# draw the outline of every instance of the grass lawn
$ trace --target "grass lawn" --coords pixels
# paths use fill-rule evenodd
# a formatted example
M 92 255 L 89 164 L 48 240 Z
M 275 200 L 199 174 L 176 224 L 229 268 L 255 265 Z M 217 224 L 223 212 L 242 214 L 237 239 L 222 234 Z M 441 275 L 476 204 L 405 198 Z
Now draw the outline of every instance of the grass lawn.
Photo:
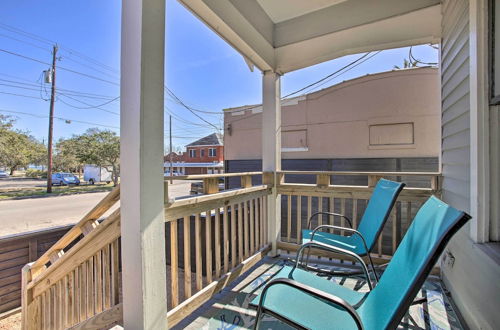
M 108 184 L 83 185 L 77 186 L 52 186 L 52 193 L 48 194 L 45 187 L 32 187 L 28 188 L 8 189 L 0 189 L 0 200 L 4 200 L 11 199 L 31 197 L 54 196 L 69 195 L 73 194 L 93 192 L 102 192 L 111 191 L 113 188 L 113 184 L 112 183 Z

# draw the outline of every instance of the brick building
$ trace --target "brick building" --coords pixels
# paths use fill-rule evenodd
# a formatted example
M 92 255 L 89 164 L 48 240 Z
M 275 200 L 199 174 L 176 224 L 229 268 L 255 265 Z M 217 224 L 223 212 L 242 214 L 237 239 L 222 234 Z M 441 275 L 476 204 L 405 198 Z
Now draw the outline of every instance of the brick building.
M 221 134 L 213 133 L 213 134 L 206 136 L 187 145 L 186 150 L 181 156 L 177 154 L 173 155 L 173 164 L 172 164 L 174 172 L 182 174 L 208 174 L 223 173 L 224 169 L 224 153 L 223 138 Z M 169 155 L 165 155 L 165 168 L 167 171 L 170 165 L 169 160 Z

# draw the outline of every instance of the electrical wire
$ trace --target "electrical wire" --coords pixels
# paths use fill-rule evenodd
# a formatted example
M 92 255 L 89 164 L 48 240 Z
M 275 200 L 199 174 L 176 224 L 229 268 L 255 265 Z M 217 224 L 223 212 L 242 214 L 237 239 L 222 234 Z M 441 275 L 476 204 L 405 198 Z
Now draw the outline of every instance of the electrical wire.
M 58 97 L 58 99 L 57 100 L 71 107 L 78 109 L 96 109 L 119 116 L 120 114 L 116 112 L 106 109 L 104 109 L 100 107 L 102 105 L 92 105 L 83 101 L 77 99 L 60 92 L 59 91 L 58 96 L 63 96 L 83 104 L 88 106 L 86 107 L 79 107 L 71 104 Z M 110 103 L 112 101 L 102 104 L 103 105 Z
M 68 123 L 74 122 L 79 123 L 85 124 L 93 126 L 98 126 L 110 128 L 119 129 L 119 127 L 115 126 L 107 125 L 91 122 L 77 120 L 60 117 L 54 116 L 53 118 L 55 119 L 62 120 Z M 4 109 L 0 109 L 0 112 L 10 113 L 21 114 L 39 118 L 49 118 L 48 116 L 38 115 L 25 112 L 9 110 Z
M 354 61 L 346 65 L 340 69 L 306 86 L 284 96 L 279 99 L 285 102 L 280 105 L 284 106 L 286 105 L 286 98 L 299 92 L 306 91 L 297 97 L 303 96 L 311 92 L 319 87 L 358 66 L 370 59 L 382 51 L 377 51 L 377 52 L 368 57 L 365 57 L 373 52 L 366 53 Z M 259 114 L 256 113 L 249 116 L 243 117 L 239 119 L 234 120 L 229 124 L 235 123 L 239 121 L 248 119 Z M 262 106 L 260 103 L 259 105 L 251 106 L 241 109 L 241 111 L 245 111 L 254 109 L 258 108 Z M 289 102 L 293 101 L 290 98 Z M 318 85 L 316 84 L 321 83 Z
M 57 67 L 58 70 L 62 70 L 90 78 L 118 86 L 120 86 L 120 84 L 104 79 L 91 75 L 60 66 Z M 0 51 L 8 54 L 12 55 L 29 60 L 43 64 L 51 66 L 51 64 L 47 62 L 43 61 L 27 56 L 18 53 L 3 49 L 0 49 Z

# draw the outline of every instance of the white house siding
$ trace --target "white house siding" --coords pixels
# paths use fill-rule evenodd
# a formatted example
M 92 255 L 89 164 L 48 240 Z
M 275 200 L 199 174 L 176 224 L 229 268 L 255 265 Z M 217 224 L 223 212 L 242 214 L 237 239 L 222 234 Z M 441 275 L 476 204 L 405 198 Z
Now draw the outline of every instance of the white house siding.
M 469 211 L 470 200 L 469 195 L 470 158 L 469 91 L 469 78 L 468 5 L 467 0 L 448 0 L 443 2 L 443 30 L 441 51 L 442 79 L 442 160 L 443 182 L 443 197 L 447 202 L 456 207 Z
M 469 52 L 469 0 L 444 0 L 442 6 L 442 43 L 441 47 L 442 91 L 442 160 L 443 182 L 443 199 L 455 207 L 470 212 L 470 145 Z M 474 243 L 470 236 L 470 229 L 467 225 L 453 239 L 445 250 L 453 255 L 454 263 L 448 263 L 444 257 L 441 267 L 444 282 L 467 324 L 472 329 L 493 329 L 500 324 L 500 313 L 498 313 L 498 292 L 500 292 L 500 268 L 497 261 L 487 254 L 482 246 Z

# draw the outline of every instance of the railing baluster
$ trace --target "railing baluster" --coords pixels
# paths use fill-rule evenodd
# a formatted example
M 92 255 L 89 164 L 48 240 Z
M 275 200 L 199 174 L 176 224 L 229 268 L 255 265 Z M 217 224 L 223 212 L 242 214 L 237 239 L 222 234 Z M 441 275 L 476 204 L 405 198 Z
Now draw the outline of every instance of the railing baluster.
M 92 257 L 88 260 L 87 275 L 87 290 L 86 294 L 87 298 L 87 312 L 89 316 L 91 316 L 95 315 L 94 304 L 94 290 L 93 292 L 94 284 L 93 276 L 94 266 L 94 261 Z M 114 287 L 113 286 L 113 290 L 118 290 L 118 288 Z M 114 252 L 115 246 L 112 253 L 114 254 Z M 114 305 L 118 302 L 113 302 Z
M 111 258 L 112 284 L 112 305 L 117 305 L 119 302 L 119 289 L 120 285 L 119 278 L 119 244 L 117 239 L 111 244 L 112 250 Z M 90 259 L 89 262 L 92 263 L 92 259 Z M 93 275 L 89 272 L 89 276 Z M 91 285 L 88 286 L 91 287 Z
M 287 242 L 290 242 L 291 240 L 291 203 L 291 195 L 288 195 L 287 198 L 287 221 L 286 238 Z
M 254 210 L 254 206 L 253 199 L 249 200 L 249 227 L 250 231 L 249 248 L 250 253 L 249 256 L 254 253 L 254 237 L 255 231 L 254 224 L 255 226 L 255 221 L 254 214 L 255 216 Z
M 183 259 L 184 263 L 184 296 L 187 300 L 191 295 L 191 249 L 190 240 L 191 236 L 190 232 L 191 216 L 184 216 L 183 221 L 184 236 L 183 239 L 184 255 Z
M 212 282 L 212 247 L 211 242 L 212 244 L 211 231 L 211 212 L 209 209 L 207 212 L 206 210 L 205 235 L 206 251 L 205 257 L 206 255 L 206 276 L 207 282 L 208 284 Z
M 246 200 L 244 203 L 243 201 L 243 207 L 244 227 L 244 259 L 248 258 L 249 254 L 249 228 L 248 209 L 248 205 Z
M 171 286 L 171 299 L 172 307 L 176 307 L 178 305 L 179 301 L 178 273 L 178 219 L 170 222 L 170 252 Z
M 239 203 L 238 206 L 238 262 L 242 262 L 244 258 L 243 241 L 243 210 L 242 203 Z
M 297 202 L 296 215 L 297 222 L 296 231 L 296 242 L 297 244 L 301 244 L 301 238 L 302 240 L 301 234 L 302 224 L 301 213 L 302 197 L 301 195 L 297 195 L 296 197 Z
M 255 232 L 254 245 L 256 250 L 258 250 L 260 247 L 260 216 L 259 199 L 257 198 L 252 201 L 254 201 L 255 215 L 255 222 L 254 220 L 255 228 Z
M 200 215 L 198 212 L 195 216 L 195 255 L 196 277 L 196 288 L 198 291 L 202 289 L 203 285 L 202 270 L 202 262 L 201 239 L 201 224 Z
M 216 278 L 219 278 L 221 274 L 221 256 L 220 225 L 220 209 L 218 206 L 215 210 L 214 234 L 215 244 L 215 274 Z M 232 215 L 234 212 L 234 206 L 232 206 L 231 209 Z
M 84 321 L 87 317 L 86 300 L 86 289 L 87 283 L 86 279 L 87 271 L 87 265 L 85 261 L 79 268 L 79 273 L 80 271 L 79 277 L 80 283 L 79 281 L 80 293 L 80 321 Z
M 231 266 L 232 268 L 236 267 L 237 263 L 236 246 L 236 217 L 235 206 L 234 203 L 231 207 Z
M 309 221 L 311 217 L 312 213 L 312 196 L 307 196 L 307 221 Z
M 341 198 L 341 214 L 346 215 L 346 200 L 345 198 Z M 341 217 L 340 222 L 341 220 L 341 227 L 345 227 L 345 218 Z M 344 235 L 344 230 L 342 230 L 341 233 L 341 235 Z
M 228 207 L 226 204 L 223 209 L 223 243 L 224 241 L 223 248 L 224 258 L 223 273 L 227 273 L 229 269 L 229 247 L 228 228 L 229 222 L 228 215 Z
M 111 296 L 110 269 L 110 257 L 109 244 L 108 244 L 102 249 L 103 267 L 103 309 L 109 309 L 111 304 L 110 301 Z
M 101 251 L 100 251 L 96 253 L 95 258 L 95 289 L 96 295 L 95 297 L 96 301 L 95 306 L 96 304 L 96 313 L 98 313 L 102 312 L 103 308 L 102 299 L 102 262 Z

